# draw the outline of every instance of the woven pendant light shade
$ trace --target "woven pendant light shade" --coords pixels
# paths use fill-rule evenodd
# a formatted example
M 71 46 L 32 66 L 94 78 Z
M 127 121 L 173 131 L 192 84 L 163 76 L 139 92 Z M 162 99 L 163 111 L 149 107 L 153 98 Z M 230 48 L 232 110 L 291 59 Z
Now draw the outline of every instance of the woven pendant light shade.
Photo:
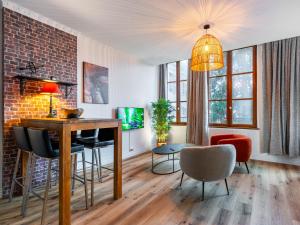
M 223 53 L 221 44 L 217 38 L 212 35 L 209 34 L 205 34 L 197 41 L 192 50 L 191 65 L 191 70 L 194 71 L 203 71 L 201 72 L 215 70 L 223 68 L 224 64 L 223 59 Z

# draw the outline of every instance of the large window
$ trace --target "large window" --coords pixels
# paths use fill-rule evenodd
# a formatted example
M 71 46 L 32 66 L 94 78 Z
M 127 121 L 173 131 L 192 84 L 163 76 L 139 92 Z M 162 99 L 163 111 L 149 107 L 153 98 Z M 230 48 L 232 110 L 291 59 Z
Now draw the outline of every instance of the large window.
M 209 72 L 209 125 L 215 127 L 228 127 L 255 128 L 257 127 L 256 108 L 256 46 L 250 47 L 224 52 L 224 69 Z
M 175 109 L 174 116 L 175 116 L 174 120 L 174 124 L 185 124 L 187 120 L 187 88 L 188 66 L 188 60 L 183 60 L 185 61 L 181 61 L 170 63 L 167 65 L 168 69 L 167 84 L 167 98 L 171 103 L 176 110 Z

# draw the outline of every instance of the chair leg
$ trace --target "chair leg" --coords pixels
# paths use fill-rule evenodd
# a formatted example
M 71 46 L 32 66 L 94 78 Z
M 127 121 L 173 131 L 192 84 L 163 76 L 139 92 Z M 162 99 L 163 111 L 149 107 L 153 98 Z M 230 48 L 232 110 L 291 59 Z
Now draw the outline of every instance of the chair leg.
M 92 159 L 91 174 L 91 206 L 95 205 L 94 204 L 94 172 L 95 156 L 94 149 L 92 149 Z
M 75 177 L 77 173 L 77 154 L 76 154 L 72 156 L 73 162 L 73 164 L 72 177 Z M 72 195 L 74 195 L 75 185 L 75 179 L 72 179 Z
M 229 195 L 229 191 L 227 181 L 226 177 L 225 179 L 225 182 L 227 191 L 227 195 Z
M 51 178 L 51 168 L 52 160 L 50 159 L 48 159 L 48 169 L 46 185 L 44 196 L 42 213 L 41 224 L 42 225 L 44 225 L 46 221 L 47 208 L 48 194 L 50 186 Z
M 21 211 L 21 214 L 24 218 L 26 215 L 27 209 L 27 205 L 29 194 L 29 193 L 31 190 L 32 181 L 35 165 L 36 160 L 35 156 L 31 153 L 30 152 L 27 164 L 27 166 L 26 170 L 27 170 L 26 174 L 25 183 L 23 191 L 23 195 Z
M 95 162 L 97 166 L 98 181 L 101 182 L 100 177 L 100 171 L 99 166 L 100 168 L 99 164 L 96 150 L 92 151 L 94 152 L 95 158 Z
M 85 157 L 85 153 L 86 152 L 82 151 L 82 156 L 83 172 L 84 185 L 85 191 L 85 195 L 86 209 L 88 209 L 88 189 L 87 185 L 86 170 L 86 166 Z
M 240 167 L 240 162 L 238 162 L 238 163 Z
M 204 201 L 204 194 L 205 182 L 203 180 L 202 185 L 202 201 Z
M 248 175 L 249 173 L 249 169 L 246 161 L 245 164 L 247 169 Z
M 101 148 L 98 148 L 98 163 L 100 175 L 100 181 L 102 184 L 102 170 L 101 155 Z
M 182 174 L 180 184 L 179 186 L 181 187 L 184 175 L 184 172 L 182 172 Z
M 13 193 L 15 188 L 16 178 L 19 167 L 19 162 L 21 154 L 21 149 L 18 149 L 16 162 L 13 174 L 12 182 L 9 196 L 9 201 L 11 202 L 13 197 Z M 24 180 L 23 183 L 24 185 Z

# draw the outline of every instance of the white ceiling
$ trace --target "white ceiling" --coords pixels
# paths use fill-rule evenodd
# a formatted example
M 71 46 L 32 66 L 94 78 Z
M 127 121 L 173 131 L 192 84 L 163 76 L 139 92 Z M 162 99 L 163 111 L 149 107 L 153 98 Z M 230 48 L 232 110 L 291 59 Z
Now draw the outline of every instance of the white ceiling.
M 174 61 L 180 59 L 186 59 L 190 57 L 190 53 L 194 43 L 204 33 L 199 27 L 206 23 L 213 24 L 210 32 L 221 40 L 224 50 L 232 49 L 300 35 L 300 0 L 10 0 L 22 6 L 81 32 L 101 42 L 136 56 L 145 61 L 152 64 L 157 64 Z

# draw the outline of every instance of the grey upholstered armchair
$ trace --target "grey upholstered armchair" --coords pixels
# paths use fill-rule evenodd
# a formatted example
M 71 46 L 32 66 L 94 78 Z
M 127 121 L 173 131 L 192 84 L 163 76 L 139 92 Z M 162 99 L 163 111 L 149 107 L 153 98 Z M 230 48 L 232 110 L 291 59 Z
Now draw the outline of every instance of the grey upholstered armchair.
M 210 146 L 202 147 L 198 146 L 188 147 L 184 148 L 180 153 L 180 165 L 183 173 L 181 178 L 180 185 L 181 186 L 184 174 L 188 175 L 190 177 L 203 182 L 202 185 L 202 200 L 204 200 L 204 186 L 205 182 L 215 181 L 225 179 L 227 193 L 229 196 L 229 192 L 226 178 L 232 174 L 235 165 L 236 159 L 236 151 L 234 145 L 220 145 L 216 146 Z

